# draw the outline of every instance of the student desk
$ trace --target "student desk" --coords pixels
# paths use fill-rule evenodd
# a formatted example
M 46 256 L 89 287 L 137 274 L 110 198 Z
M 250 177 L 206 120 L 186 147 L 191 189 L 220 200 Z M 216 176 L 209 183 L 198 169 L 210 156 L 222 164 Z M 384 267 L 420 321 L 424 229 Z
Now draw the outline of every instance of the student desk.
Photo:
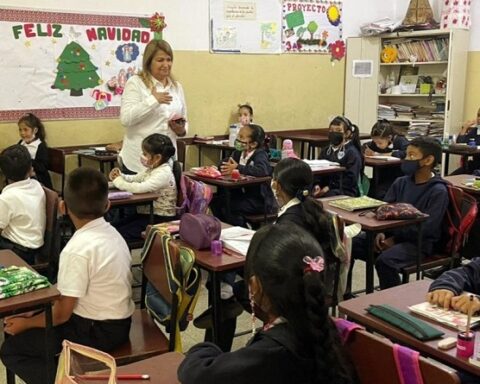
M 201 166 L 202 162 L 202 152 L 203 148 L 219 150 L 220 152 L 220 160 L 221 160 L 227 157 L 227 153 L 231 153 L 235 148 L 231 146 L 227 143 L 228 144 L 223 144 L 213 143 L 213 141 L 200 141 L 194 140 L 193 142 L 198 148 L 198 166 Z M 226 140 L 228 141 L 228 137 Z
M 388 160 L 378 159 L 366 156 L 365 155 L 364 160 L 365 166 L 371 166 L 373 171 L 372 176 L 372 182 L 376 191 L 380 181 L 379 173 L 380 175 L 380 169 L 389 168 L 393 168 L 393 167 L 397 168 L 401 166 L 402 161 L 401 159 L 393 160 Z
M 93 154 L 77 153 L 78 163 L 78 167 L 82 167 L 82 159 L 86 159 L 98 162 L 99 164 L 100 170 L 104 175 L 105 171 L 105 163 L 109 163 L 110 165 L 110 170 L 113 169 L 117 160 L 117 154 L 113 155 L 97 155 Z
M 343 173 L 346 169 L 345 167 L 337 166 L 328 166 L 330 167 L 312 168 L 312 172 L 313 176 L 326 176 L 337 173 L 341 173 L 340 174 L 339 184 L 340 190 L 343 194 Z
M 309 144 L 308 145 L 307 159 L 312 159 L 316 157 L 314 152 L 316 147 L 320 147 L 325 145 L 329 143 L 328 136 L 328 128 L 320 128 L 316 129 L 308 129 L 293 131 L 282 131 L 270 132 L 280 138 L 282 142 L 286 139 L 289 139 L 293 141 L 299 141 L 301 146 L 300 152 L 300 156 L 303 160 L 305 157 L 305 144 Z
M 413 225 L 417 225 L 418 229 L 418 244 L 417 267 L 420 263 L 421 259 L 421 244 L 422 224 L 428 218 L 426 217 L 408 220 L 379 220 L 361 214 L 362 210 L 352 212 L 344 210 L 331 206 L 329 202 L 336 199 L 347 198 L 344 196 L 335 196 L 331 197 L 318 199 L 323 203 L 324 208 L 339 215 L 344 220 L 349 224 L 358 223 L 362 226 L 362 230 L 366 232 L 368 247 L 366 266 L 366 293 L 371 293 L 374 289 L 374 243 L 376 235 L 379 233 L 406 226 Z M 417 270 L 417 281 L 420 277 L 420 268 L 418 266 Z
M 54 286 L 46 288 L 5 299 L 0 300 L 0 315 L 4 317 L 32 310 L 41 307 L 45 308 L 46 326 L 45 335 L 47 370 L 47 376 L 48 380 L 53 382 L 56 366 L 54 358 L 54 354 L 53 345 L 51 344 L 52 336 L 51 334 L 53 325 L 52 312 L 52 302 L 60 297 L 60 292 Z M 11 266 L 25 266 L 31 268 L 26 262 L 10 250 L 0 250 L 0 264 L 6 267 Z M 15 378 L 13 373 L 7 370 L 7 383 L 11 384 L 15 384 Z
M 266 182 L 270 182 L 271 178 L 270 176 L 260 177 L 246 176 L 246 178 L 241 180 L 236 181 L 232 180 L 229 176 L 223 176 L 220 178 L 210 178 L 198 176 L 194 173 L 190 171 L 187 171 L 183 174 L 194 180 L 200 181 L 206 184 L 211 185 L 218 187 L 222 187 L 225 192 L 225 204 L 227 215 L 230 216 L 231 212 L 231 189 L 240 188 L 248 186 L 258 185 Z
M 469 175 L 463 174 L 461 175 L 457 175 L 447 176 L 443 177 L 443 179 L 449 182 L 454 186 L 460 188 L 466 192 L 472 195 L 476 198 L 478 199 L 480 196 L 480 189 L 474 188 L 463 184 L 466 180 L 470 180 L 475 179 L 475 175 Z
M 148 206 L 150 213 L 150 223 L 154 223 L 154 211 L 153 202 L 161 196 L 157 193 L 141 193 L 139 194 L 134 194 L 128 198 L 122 199 L 116 199 L 110 200 L 111 207 L 139 206 Z M 109 192 L 114 191 L 110 189 Z
M 445 155 L 445 160 L 444 173 L 448 175 L 449 173 L 449 158 L 450 154 L 459 155 L 461 155 L 465 162 L 470 156 L 480 155 L 480 151 L 479 147 L 475 146 L 476 147 L 469 147 L 469 146 L 465 144 L 464 148 L 460 147 L 457 145 L 454 147 L 451 146 L 447 148 L 442 148 L 442 151 Z
M 133 363 L 117 367 L 117 375 L 124 374 L 148 374 L 151 378 L 148 380 L 125 380 L 117 381 L 118 383 L 129 384 L 153 383 L 156 384 L 179 384 L 177 377 L 177 370 L 185 356 L 177 352 L 170 352 Z M 88 384 L 106 384 L 107 380 L 87 380 Z
M 348 318 L 364 326 L 371 331 L 377 332 L 399 343 L 409 347 L 452 367 L 466 371 L 480 376 L 480 368 L 469 363 L 467 359 L 461 358 L 456 356 L 456 348 L 445 351 L 438 349 L 437 344 L 439 339 L 426 342 L 421 341 L 401 330 L 367 313 L 365 309 L 370 305 L 388 304 L 403 311 L 408 312 L 408 306 L 420 303 L 426 301 L 426 295 L 431 282 L 430 280 L 420 280 L 378 292 L 368 295 L 364 295 L 357 298 L 339 303 L 339 312 L 348 316 Z M 445 337 L 457 337 L 457 331 L 452 328 L 448 328 L 440 323 L 435 322 L 429 319 L 413 314 L 436 328 L 445 332 Z M 478 339 L 477 341 L 477 351 L 478 349 Z

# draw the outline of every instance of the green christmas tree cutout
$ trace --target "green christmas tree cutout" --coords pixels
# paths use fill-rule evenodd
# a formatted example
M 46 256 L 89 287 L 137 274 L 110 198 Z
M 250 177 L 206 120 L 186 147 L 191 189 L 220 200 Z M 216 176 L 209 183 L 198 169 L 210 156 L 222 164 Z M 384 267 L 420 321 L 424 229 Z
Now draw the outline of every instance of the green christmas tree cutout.
M 94 88 L 100 84 L 100 78 L 95 70 L 99 69 L 90 61 L 90 56 L 77 42 L 69 42 L 57 60 L 57 74 L 52 88 L 61 90 L 70 89 L 70 96 L 83 96 L 83 89 Z

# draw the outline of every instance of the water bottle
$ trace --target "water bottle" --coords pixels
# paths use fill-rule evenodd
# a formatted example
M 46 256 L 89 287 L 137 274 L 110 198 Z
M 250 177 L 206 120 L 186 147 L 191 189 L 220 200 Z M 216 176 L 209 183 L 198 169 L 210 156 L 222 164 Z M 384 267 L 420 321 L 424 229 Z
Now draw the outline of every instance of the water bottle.
M 470 138 L 468 144 L 468 146 L 472 147 L 476 147 L 476 142 L 475 138 Z
M 234 147 L 235 145 L 235 140 L 236 140 L 239 128 L 237 124 L 231 124 L 229 128 L 229 145 L 230 147 Z

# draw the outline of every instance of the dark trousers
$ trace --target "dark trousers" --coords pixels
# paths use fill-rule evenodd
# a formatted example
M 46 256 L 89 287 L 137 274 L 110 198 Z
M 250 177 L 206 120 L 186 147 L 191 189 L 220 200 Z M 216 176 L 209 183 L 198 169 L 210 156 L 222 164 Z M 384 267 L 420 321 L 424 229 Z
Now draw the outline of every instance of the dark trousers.
M 40 253 L 40 249 L 31 249 L 24 247 L 9 240 L 1 236 L 0 237 L 0 249 L 6 249 L 11 250 L 20 257 L 26 262 L 31 265 L 35 264 L 36 255 Z
M 120 219 L 120 222 L 112 222 L 112 224 L 118 231 L 126 241 L 130 241 L 141 240 L 142 238 L 141 234 L 151 222 L 150 221 L 150 215 L 146 214 L 137 214 L 136 215 L 128 216 L 128 218 Z M 175 220 L 176 216 L 162 216 L 154 215 L 154 220 L 153 224 L 156 224 L 173 220 Z
M 261 214 L 265 213 L 265 203 L 263 197 L 249 197 L 240 193 L 234 193 L 232 190 L 230 202 L 230 213 L 226 211 L 225 197 L 223 193 L 215 195 L 210 205 L 213 215 L 220 219 L 223 222 L 236 226 L 246 227 L 245 215 Z
M 401 268 L 412 265 L 416 262 L 417 252 L 417 245 L 409 242 L 401 242 L 382 252 L 376 257 L 375 266 L 379 280 L 381 289 L 385 289 L 396 286 L 401 284 L 399 273 Z M 366 260 L 367 256 L 367 245 L 365 233 L 363 233 L 353 239 L 352 246 L 352 258 L 350 268 L 349 276 L 351 279 L 351 272 L 353 269 L 355 259 Z
M 58 354 L 62 348 L 62 343 L 64 339 L 98 349 L 107 352 L 112 350 L 128 341 L 131 322 L 131 318 L 118 320 L 95 321 L 72 314 L 71 318 L 65 323 L 53 328 L 52 337 L 53 337 L 54 353 Z M 51 383 L 47 383 L 46 376 L 45 333 L 45 329 L 35 328 L 7 338 L 2 345 L 0 352 L 0 357 L 4 365 L 28 384 L 53 384 L 54 377 Z

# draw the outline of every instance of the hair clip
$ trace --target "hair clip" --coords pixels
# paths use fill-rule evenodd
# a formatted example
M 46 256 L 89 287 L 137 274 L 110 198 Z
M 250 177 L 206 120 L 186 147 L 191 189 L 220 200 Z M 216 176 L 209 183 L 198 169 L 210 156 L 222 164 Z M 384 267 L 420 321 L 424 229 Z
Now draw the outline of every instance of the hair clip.
M 320 256 L 314 257 L 316 258 L 311 258 L 310 256 L 306 256 L 303 258 L 303 262 L 308 265 L 304 268 L 304 273 L 311 272 L 322 272 L 324 269 L 324 259 Z
M 309 193 L 308 189 L 306 189 L 302 191 L 302 195 L 305 197 L 306 197 L 310 194 Z

